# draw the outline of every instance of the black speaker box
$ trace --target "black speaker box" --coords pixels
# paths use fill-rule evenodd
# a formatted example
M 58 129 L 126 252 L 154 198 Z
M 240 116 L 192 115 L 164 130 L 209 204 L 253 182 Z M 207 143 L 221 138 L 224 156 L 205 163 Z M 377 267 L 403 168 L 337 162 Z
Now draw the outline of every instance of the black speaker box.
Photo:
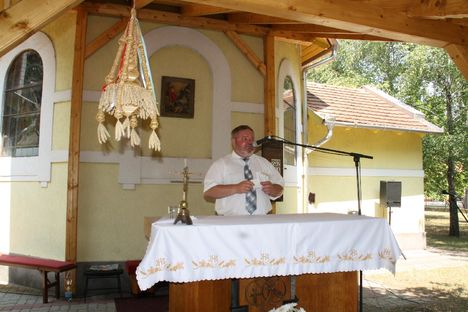
M 400 181 L 380 181 L 380 205 L 384 207 L 401 207 L 401 191 L 402 185 Z

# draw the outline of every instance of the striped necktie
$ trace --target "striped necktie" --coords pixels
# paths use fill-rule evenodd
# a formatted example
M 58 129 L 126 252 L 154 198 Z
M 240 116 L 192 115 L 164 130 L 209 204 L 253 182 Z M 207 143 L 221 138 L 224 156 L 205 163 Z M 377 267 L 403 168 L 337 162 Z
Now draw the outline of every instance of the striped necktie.
M 246 193 L 246 209 L 251 215 L 256 209 L 256 192 L 254 187 L 253 189 Z M 244 166 L 244 176 L 246 180 L 251 180 L 253 179 L 253 175 L 249 167 L 248 163 L 249 159 L 248 158 L 244 158 L 245 165 Z

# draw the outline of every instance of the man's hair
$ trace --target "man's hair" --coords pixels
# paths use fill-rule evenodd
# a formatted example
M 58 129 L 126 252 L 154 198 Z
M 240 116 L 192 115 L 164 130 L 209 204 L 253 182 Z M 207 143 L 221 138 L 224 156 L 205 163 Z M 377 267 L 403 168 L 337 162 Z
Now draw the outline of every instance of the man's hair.
M 231 131 L 231 138 L 235 137 L 235 135 L 239 132 L 243 130 L 252 130 L 250 131 L 254 132 L 252 128 L 250 126 L 246 125 L 240 125 L 236 127 Z

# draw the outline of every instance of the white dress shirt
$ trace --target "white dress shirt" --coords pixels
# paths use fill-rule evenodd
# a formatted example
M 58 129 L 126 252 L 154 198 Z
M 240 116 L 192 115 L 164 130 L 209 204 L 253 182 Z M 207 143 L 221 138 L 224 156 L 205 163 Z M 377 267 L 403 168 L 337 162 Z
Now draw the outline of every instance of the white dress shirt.
M 268 181 L 274 184 L 278 184 L 284 187 L 284 180 L 276 168 L 267 160 L 260 156 L 253 154 L 249 159 L 248 164 L 252 172 L 257 195 L 257 204 L 256 209 L 253 214 L 266 214 L 270 211 L 272 206 L 270 201 L 279 197 L 270 197 L 261 190 L 261 186 L 259 182 Z M 204 192 L 217 185 L 230 184 L 236 184 L 244 180 L 244 167 L 245 163 L 243 158 L 233 152 L 215 161 L 208 170 L 205 176 L 204 183 Z M 218 215 L 247 215 L 249 214 L 245 207 L 245 193 L 241 193 L 217 199 L 215 203 L 215 209 Z

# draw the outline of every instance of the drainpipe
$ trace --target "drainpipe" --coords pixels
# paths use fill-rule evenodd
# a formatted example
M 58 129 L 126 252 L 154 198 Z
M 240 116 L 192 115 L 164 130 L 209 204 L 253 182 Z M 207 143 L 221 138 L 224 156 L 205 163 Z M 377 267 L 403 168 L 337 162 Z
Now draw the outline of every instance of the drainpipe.
M 315 63 L 309 64 L 302 67 L 303 91 L 303 118 L 302 122 L 303 138 L 303 144 L 308 144 L 308 112 L 307 89 L 307 76 L 310 70 L 314 68 L 327 63 L 335 59 L 338 47 L 337 41 L 332 47 L 330 56 L 326 57 Z M 301 178 L 303 187 L 302 212 L 309 212 L 308 205 L 308 156 L 310 152 L 303 149 L 302 156 L 303 169 Z M 331 138 L 333 131 L 333 122 L 329 122 L 328 123 L 326 119 L 324 122 L 328 130 L 327 135 L 323 139 L 318 142 L 318 144 L 322 145 Z
M 335 125 L 335 119 L 333 118 L 326 118 L 323 120 L 323 124 L 327 127 L 327 134 L 321 139 L 315 143 L 311 144 L 314 145 L 312 146 L 319 147 L 324 144 L 330 140 L 333 134 L 333 129 Z M 306 156 L 312 152 L 315 151 L 315 148 L 309 148 L 305 150 L 305 152 Z

